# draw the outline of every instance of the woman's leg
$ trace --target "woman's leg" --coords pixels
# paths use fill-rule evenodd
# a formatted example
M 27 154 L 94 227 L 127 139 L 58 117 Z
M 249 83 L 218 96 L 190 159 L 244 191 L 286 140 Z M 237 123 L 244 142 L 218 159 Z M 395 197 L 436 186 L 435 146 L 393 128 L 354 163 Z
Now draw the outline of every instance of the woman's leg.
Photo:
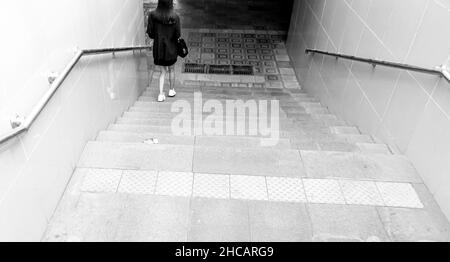
M 176 94 L 175 87 L 175 71 L 174 66 L 169 66 L 171 67 L 168 67 L 169 72 L 170 88 L 168 96 L 173 98 L 174 97 L 175 97 L 177 93 Z
M 159 80 L 160 94 L 160 95 L 164 95 L 164 85 L 166 74 L 166 67 L 162 66 L 160 66 L 161 72 Z
M 175 71 L 174 66 L 169 66 L 171 67 L 167 67 L 169 68 L 169 72 L 170 86 L 170 90 L 174 90 L 175 88 Z

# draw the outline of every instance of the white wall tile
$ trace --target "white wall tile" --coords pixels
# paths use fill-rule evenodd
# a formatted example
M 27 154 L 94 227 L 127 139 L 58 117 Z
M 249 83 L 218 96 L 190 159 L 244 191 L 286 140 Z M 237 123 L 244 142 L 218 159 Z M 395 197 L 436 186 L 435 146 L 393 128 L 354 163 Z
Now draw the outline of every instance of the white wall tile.
M 442 167 L 448 163 L 448 144 L 445 148 L 439 141 L 447 140 L 450 133 L 450 94 L 450 84 L 436 76 L 387 68 L 375 67 L 355 62 L 348 62 L 352 72 L 345 77 L 345 70 L 339 69 L 343 64 L 318 55 L 313 57 L 303 54 L 302 49 L 309 47 L 323 48 L 327 42 L 326 51 L 336 51 L 349 55 L 355 55 L 389 61 L 410 63 L 417 66 L 432 68 L 441 64 L 450 65 L 450 27 L 443 26 L 450 23 L 450 2 L 446 0 L 365 0 L 321 1 L 297 0 L 298 11 L 306 22 L 296 28 L 296 36 L 289 36 L 290 42 L 288 50 L 303 88 L 320 99 L 324 104 L 350 124 L 359 125 L 360 129 L 373 135 L 377 141 L 389 144 L 396 153 L 408 153 L 428 184 L 432 185 L 435 180 L 444 182 L 431 187 L 450 218 L 450 201 L 444 200 L 450 198 L 449 193 L 437 187 L 450 187 L 450 182 L 437 167 Z M 430 134 L 439 138 L 429 138 Z
M 39 240 L 70 177 L 86 142 L 93 138 L 134 101 L 138 94 L 145 86 L 137 69 L 143 57 L 129 53 L 118 55 L 113 59 L 109 56 L 83 58 L 75 68 L 30 130 L 0 148 L 0 240 Z M 5 1 L 0 12 L 0 29 L 11 40 L 3 42 L 5 50 L 0 67 L 2 71 L 2 88 L 0 93 L 2 97 L 8 97 L 8 103 L 0 103 L 0 119 L 8 119 L 14 112 L 26 116 L 44 92 L 48 90 L 47 71 L 60 72 L 72 58 L 76 48 L 92 48 L 117 46 L 130 43 L 138 34 L 141 41 L 138 45 L 143 43 L 143 30 L 138 26 L 129 26 L 129 21 L 135 24 L 142 20 L 142 5 L 141 1 L 103 0 L 90 0 L 68 1 L 45 0 L 37 2 L 29 1 L 23 2 Z M 112 79 L 117 83 L 117 96 L 113 100 L 109 95 L 105 79 Z M 0 132 L 4 132 L 5 125 L 0 125 Z M 71 10 L 68 12 L 57 12 L 53 10 Z

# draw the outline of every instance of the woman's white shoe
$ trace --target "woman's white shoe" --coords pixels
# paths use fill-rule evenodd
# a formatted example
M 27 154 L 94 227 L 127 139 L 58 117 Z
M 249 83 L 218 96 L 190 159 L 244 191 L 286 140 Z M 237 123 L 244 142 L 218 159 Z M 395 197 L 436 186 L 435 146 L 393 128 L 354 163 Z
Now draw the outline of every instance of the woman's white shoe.
M 170 90 L 168 96 L 171 97 L 175 97 L 177 93 L 176 92 L 175 90 Z
M 163 102 L 167 99 L 166 98 L 165 94 L 160 94 L 158 97 L 158 102 Z

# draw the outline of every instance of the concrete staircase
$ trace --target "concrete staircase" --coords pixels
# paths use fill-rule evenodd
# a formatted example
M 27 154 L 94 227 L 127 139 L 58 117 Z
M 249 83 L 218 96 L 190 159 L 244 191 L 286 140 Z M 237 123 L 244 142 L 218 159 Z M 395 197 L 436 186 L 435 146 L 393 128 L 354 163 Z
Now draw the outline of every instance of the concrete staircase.
M 97 140 L 87 144 L 77 169 L 44 239 L 50 241 L 341 241 L 448 240 L 448 224 L 415 170 L 405 157 L 392 154 L 388 146 L 377 143 L 369 136 L 340 120 L 318 101 L 301 90 L 216 87 L 179 87 L 176 99 L 168 99 L 166 103 L 156 103 L 156 82 L 150 87 L 124 115 L 97 136 Z M 281 108 L 280 117 L 280 140 L 275 146 L 265 147 L 261 145 L 262 136 L 228 136 L 224 135 L 206 136 L 195 130 L 189 135 L 172 135 L 171 122 L 176 114 L 171 112 L 172 103 L 178 100 L 194 101 L 194 92 L 201 92 L 204 100 L 215 99 L 224 103 L 228 99 L 257 100 L 279 100 Z M 156 138 L 158 143 L 148 143 Z M 202 113 L 203 119 L 209 115 Z

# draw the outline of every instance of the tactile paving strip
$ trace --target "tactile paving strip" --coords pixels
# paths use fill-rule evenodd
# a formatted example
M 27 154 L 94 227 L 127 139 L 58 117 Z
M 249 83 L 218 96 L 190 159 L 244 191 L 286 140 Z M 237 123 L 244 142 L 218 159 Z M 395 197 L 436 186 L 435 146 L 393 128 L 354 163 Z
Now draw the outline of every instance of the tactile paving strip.
M 305 179 L 303 181 L 308 201 L 312 203 L 323 204 L 345 204 L 345 200 L 344 198 L 338 181 L 334 180 L 320 179 Z
M 84 179 L 81 188 L 81 192 L 98 193 L 113 193 L 118 192 L 132 194 L 153 194 L 167 196 L 213 198 L 224 199 L 255 200 L 263 201 L 325 204 L 379 206 L 420 209 L 424 207 L 417 193 L 412 185 L 408 183 L 392 183 L 365 181 L 326 179 L 310 179 L 275 177 L 223 175 L 219 174 L 200 174 L 169 172 L 134 171 L 127 170 L 93 169 L 86 169 Z
M 230 177 L 227 175 L 222 175 L 200 174 L 195 174 L 194 179 L 194 189 L 193 196 L 196 197 L 213 198 L 226 199 L 230 199 Z
M 269 197 L 269 201 L 290 202 L 303 202 L 301 203 L 307 202 L 306 196 L 304 190 L 303 183 L 301 179 L 292 178 L 274 177 L 267 177 L 267 182 Z
M 156 194 L 159 195 L 171 196 L 190 197 L 192 196 L 193 177 L 192 173 L 163 172 L 160 172 L 157 179 Z
M 87 169 L 87 173 L 84 178 L 83 183 L 81 187 L 81 192 L 89 192 L 96 193 L 100 192 L 103 193 L 114 193 L 117 191 L 122 175 L 122 170 L 100 169 Z
M 397 183 L 376 183 L 386 206 L 394 207 L 398 207 L 417 208 L 419 209 L 424 207 L 419 198 L 416 192 L 411 184 Z
M 234 199 L 257 200 L 268 200 L 268 196 L 265 177 L 247 176 L 231 176 L 231 197 Z
M 118 192 L 122 193 L 135 194 L 155 194 L 156 181 L 157 177 L 157 172 L 147 171 L 140 171 L 128 170 L 123 173 Z
M 383 206 L 384 203 L 376 185 L 374 182 L 366 181 L 341 181 L 341 187 L 347 204 L 354 205 Z

